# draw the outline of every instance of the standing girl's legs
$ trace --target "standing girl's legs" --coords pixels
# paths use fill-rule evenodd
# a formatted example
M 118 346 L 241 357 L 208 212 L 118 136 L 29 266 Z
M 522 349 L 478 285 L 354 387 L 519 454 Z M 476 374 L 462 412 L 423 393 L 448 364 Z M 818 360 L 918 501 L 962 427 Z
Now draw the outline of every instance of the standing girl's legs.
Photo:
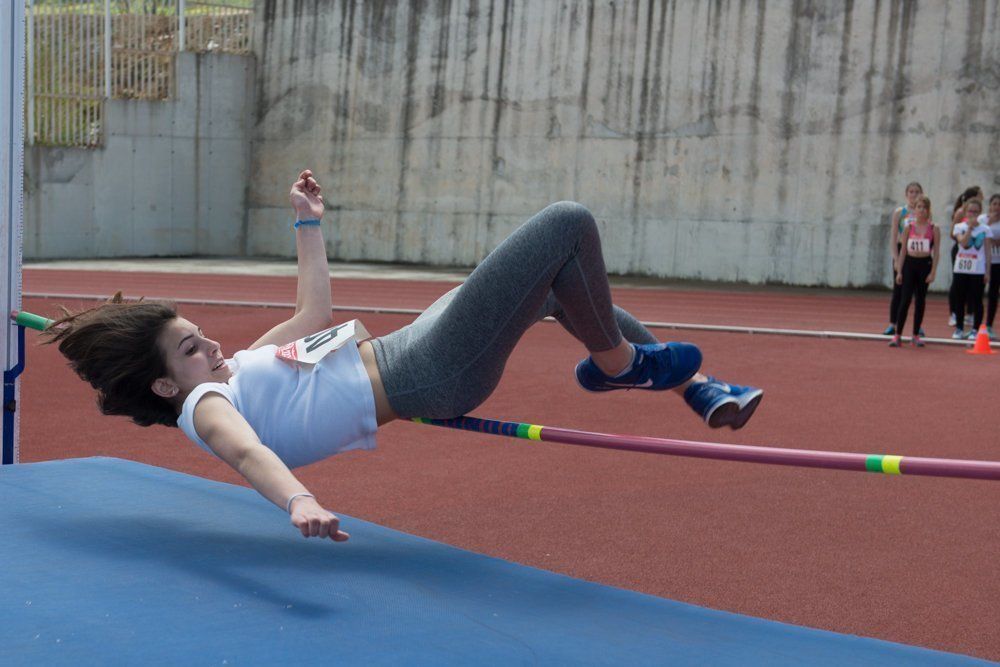
M 950 314 L 956 318 L 954 326 L 961 329 L 964 325 L 963 321 L 958 321 L 957 317 L 958 309 L 958 294 L 960 289 L 958 275 L 953 272 L 958 250 L 958 243 L 952 245 L 951 253 L 952 281 L 949 289 L 948 298 L 949 308 Z
M 915 287 L 914 283 L 916 277 L 915 264 L 912 257 L 907 256 L 901 269 L 902 283 L 896 285 L 900 292 L 898 308 L 893 318 L 896 326 L 894 342 L 898 344 L 899 337 L 902 336 L 911 302 L 914 295 Z
M 915 299 L 914 312 L 913 335 L 919 337 L 922 326 L 922 322 L 924 317 L 926 301 L 929 285 L 926 281 L 931 272 L 932 262 L 928 261 L 924 270 L 918 276 L 914 293 Z
M 622 364 L 626 375 L 636 368 L 628 359 L 648 356 L 624 343 L 618 321 L 632 327 L 635 320 L 612 306 L 596 224 L 588 211 L 575 203 L 564 202 L 550 206 L 525 223 L 483 260 L 460 288 L 432 308 L 411 325 L 373 341 L 376 360 L 391 407 L 401 417 L 451 418 L 466 413 L 486 399 L 498 382 L 509 354 L 525 330 L 549 309 L 585 345 L 595 362 L 624 347 L 627 354 Z M 661 388 L 683 387 L 696 372 L 702 356 L 693 345 L 673 344 L 660 346 L 660 371 L 664 379 Z M 696 376 L 697 386 L 710 385 L 706 378 Z M 642 337 L 641 326 L 631 337 Z M 735 393 L 727 402 L 736 403 Z
M 984 290 L 985 292 L 984 274 L 969 275 L 969 294 L 974 321 L 972 331 L 973 333 L 977 332 L 983 322 L 984 311 L 983 302 Z
M 956 330 L 962 330 L 964 326 L 964 318 L 966 311 L 966 305 L 969 300 L 967 292 L 970 288 L 969 285 L 970 280 L 977 277 L 973 275 L 958 273 L 953 273 L 952 289 L 955 295 L 953 307 L 956 318 Z
M 886 331 L 887 334 L 892 333 L 898 335 L 902 334 L 901 325 L 896 319 L 899 312 L 902 295 L 902 285 L 896 282 L 896 275 L 894 270 L 893 276 L 892 291 L 889 308 L 889 319 L 890 327 L 893 331 Z M 896 252 L 900 252 L 902 246 L 899 246 Z
M 924 321 L 924 309 L 927 299 L 927 278 L 931 273 L 932 261 L 930 257 L 907 257 L 903 264 L 903 294 L 899 309 L 898 325 L 897 334 L 903 334 L 903 328 L 906 324 L 906 316 L 910 306 L 910 299 L 914 300 L 913 313 L 913 336 L 920 336 L 920 328 Z

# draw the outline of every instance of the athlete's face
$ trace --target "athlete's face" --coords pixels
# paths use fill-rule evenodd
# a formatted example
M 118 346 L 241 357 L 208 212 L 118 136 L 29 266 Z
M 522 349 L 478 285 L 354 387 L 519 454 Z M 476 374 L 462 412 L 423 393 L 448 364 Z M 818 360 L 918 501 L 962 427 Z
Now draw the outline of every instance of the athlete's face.
M 965 210 L 967 218 L 970 224 L 974 223 L 976 219 L 982 212 L 982 203 L 978 200 L 974 199 L 967 202 Z
M 177 317 L 169 323 L 159 337 L 158 344 L 166 362 L 167 376 L 156 380 L 152 388 L 154 392 L 166 398 L 182 398 L 198 385 L 207 382 L 225 382 L 231 377 L 232 373 L 224 359 L 219 343 L 206 337 L 200 327 L 182 317 Z
M 915 210 L 917 219 L 920 223 L 925 223 L 929 218 L 930 211 L 928 209 L 927 204 L 923 201 L 918 201 L 915 206 Z
M 922 189 L 918 186 L 914 185 L 910 185 L 906 191 L 906 197 L 908 202 L 911 206 L 914 205 L 918 197 L 923 194 Z
M 994 198 L 990 200 L 989 211 L 989 215 L 991 220 L 995 220 L 1000 219 L 1000 198 Z

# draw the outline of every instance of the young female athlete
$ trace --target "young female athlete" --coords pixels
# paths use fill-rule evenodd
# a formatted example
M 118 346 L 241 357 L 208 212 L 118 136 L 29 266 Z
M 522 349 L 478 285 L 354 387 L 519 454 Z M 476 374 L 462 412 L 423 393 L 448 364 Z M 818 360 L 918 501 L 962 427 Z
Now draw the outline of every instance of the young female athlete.
M 995 193 L 990 197 L 988 212 L 980 216 L 980 222 L 989 226 L 992 234 L 991 253 L 991 265 L 988 290 L 987 325 L 990 338 L 996 340 L 997 338 L 993 329 L 1000 292 L 1000 193 Z
M 906 203 L 896 208 L 891 215 L 891 238 L 890 247 L 894 277 L 892 293 L 889 310 L 889 325 L 882 334 L 887 335 L 899 334 L 901 330 L 897 325 L 896 317 L 899 309 L 901 294 L 901 288 L 899 278 L 902 266 L 900 255 L 903 234 L 913 215 L 917 199 L 924 193 L 921 184 L 915 181 L 908 184 L 905 189 Z
M 898 348 L 901 344 L 901 333 L 905 325 L 911 300 L 915 299 L 912 344 L 917 347 L 924 347 L 920 331 L 924 313 L 926 297 L 929 285 L 934 281 L 939 256 L 940 232 L 931 220 L 931 200 L 926 196 L 920 194 L 913 209 L 915 215 L 903 232 L 900 255 L 901 268 L 896 277 L 896 282 L 901 288 L 900 306 L 895 319 L 897 328 L 889 346 Z
M 298 278 L 296 314 L 226 361 L 218 343 L 167 304 L 112 302 L 59 320 L 46 331 L 79 375 L 98 390 L 98 404 L 105 414 L 127 415 L 138 424 L 179 426 L 194 442 L 227 462 L 264 496 L 287 512 L 302 535 L 347 540 L 336 516 L 325 510 L 289 470 L 349 449 L 373 448 L 376 427 L 398 418 L 454 418 L 474 409 L 491 394 L 518 339 L 534 322 L 551 313 L 591 354 L 576 366 L 576 380 L 586 390 L 598 392 L 621 389 L 674 390 L 712 427 L 742 428 L 764 395 L 760 389 L 727 384 L 698 373 L 703 357 L 696 346 L 685 343 L 659 343 L 634 318 L 612 304 L 596 223 L 586 208 L 568 201 L 551 205 L 527 221 L 482 261 L 461 287 L 443 296 L 409 326 L 374 340 L 349 343 L 310 366 L 286 358 L 287 345 L 331 326 L 331 293 L 325 246 L 318 221 L 325 210 L 320 188 L 309 170 L 302 172 L 289 193 L 296 216 Z
M 983 192 L 980 186 L 970 186 L 959 195 L 953 207 L 950 233 L 950 237 L 955 240 L 955 227 L 963 221 L 967 222 L 967 216 L 965 208 L 967 202 L 977 199 L 981 202 L 983 197 Z M 955 281 L 954 272 L 949 291 L 949 326 L 961 328 L 972 324 L 971 317 L 962 322 L 956 322 L 956 316 L 958 309 L 956 304 L 960 281 Z M 951 250 L 951 264 L 955 264 L 959 246 L 957 239 Z M 972 302 L 968 300 L 965 310 L 966 314 L 971 314 L 974 309 Z
M 990 227 L 979 220 L 982 210 L 981 200 L 971 199 L 964 206 L 966 219 L 954 226 L 953 231 L 958 247 L 957 253 L 953 268 L 953 280 L 957 285 L 956 308 L 956 329 L 952 337 L 956 339 L 974 338 L 983 320 L 983 294 L 990 277 L 987 262 L 991 254 L 991 241 L 992 233 Z M 973 325 L 967 333 L 962 328 L 966 305 L 971 303 L 973 311 Z

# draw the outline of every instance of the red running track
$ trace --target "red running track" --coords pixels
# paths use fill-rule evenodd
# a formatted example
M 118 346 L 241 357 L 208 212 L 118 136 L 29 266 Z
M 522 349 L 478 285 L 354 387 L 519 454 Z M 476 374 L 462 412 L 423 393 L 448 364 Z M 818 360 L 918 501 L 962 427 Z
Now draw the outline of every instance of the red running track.
M 381 429 L 376 452 L 345 454 L 300 470 L 300 477 L 330 508 L 412 533 L 530 565 L 700 605 L 809 626 L 1000 659 L 1000 579 L 995 566 L 1000 547 L 1000 483 L 811 470 L 622 453 L 483 436 L 399 422 Z M 706 332 L 683 332 L 705 350 L 706 368 L 722 377 L 766 387 L 767 395 L 756 417 L 744 431 L 709 432 L 674 396 L 635 391 L 593 396 L 577 389 L 571 369 L 581 354 L 555 323 L 533 327 L 512 356 L 502 383 L 476 415 L 594 431 L 797 448 L 993 460 L 1000 458 L 991 405 L 998 375 L 997 357 L 973 357 L 949 347 L 890 350 L 881 343 Z M 31 347 L 22 391 L 22 461 L 111 454 L 236 483 L 236 475 L 169 428 L 144 429 L 97 414 L 89 387 L 74 378 L 54 349 Z M 828 328 L 824 318 L 843 317 L 841 328 L 869 331 L 882 325 L 881 300 L 855 297 L 647 290 L 617 290 L 615 298 L 648 318 L 750 325 L 720 303 L 768 305 L 758 316 L 796 317 L 794 328 Z M 66 288 L 88 293 L 105 283 L 139 293 L 290 302 L 295 291 L 288 279 L 153 275 L 78 273 Z M 231 354 L 287 314 L 288 310 L 184 305 L 183 313 L 203 326 Z M 335 301 L 384 299 L 356 305 L 420 307 L 448 288 L 449 284 L 334 281 Z M 408 323 L 409 316 L 361 314 L 369 329 L 378 336 Z M 52 315 L 56 301 L 29 298 L 24 309 Z M 26 290 L 39 290 L 32 270 Z

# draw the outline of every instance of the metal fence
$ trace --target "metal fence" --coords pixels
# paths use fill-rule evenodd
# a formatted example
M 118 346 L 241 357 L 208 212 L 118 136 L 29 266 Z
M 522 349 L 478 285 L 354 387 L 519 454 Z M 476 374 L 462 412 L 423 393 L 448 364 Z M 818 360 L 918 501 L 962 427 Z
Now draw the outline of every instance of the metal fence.
M 226 2 L 171 0 L 27 0 L 26 140 L 33 144 L 96 147 L 103 142 L 104 101 L 109 98 L 164 100 L 174 96 L 175 56 L 178 50 L 247 54 L 252 46 L 253 0 L 230 0 Z

